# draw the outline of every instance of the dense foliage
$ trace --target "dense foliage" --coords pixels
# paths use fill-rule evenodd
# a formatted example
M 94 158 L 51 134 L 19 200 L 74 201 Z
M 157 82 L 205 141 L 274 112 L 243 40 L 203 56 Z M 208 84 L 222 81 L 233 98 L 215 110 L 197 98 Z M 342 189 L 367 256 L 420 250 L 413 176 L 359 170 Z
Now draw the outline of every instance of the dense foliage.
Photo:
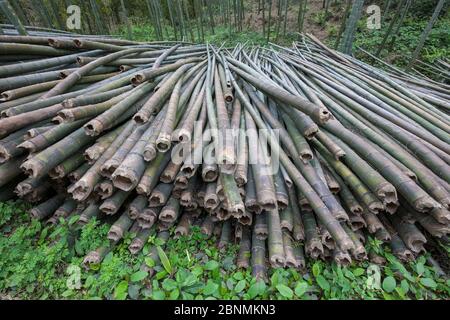
M 434 268 L 429 266 L 425 254 L 409 265 L 404 265 L 376 240 L 369 241 L 367 249 L 374 250 L 387 259 L 387 265 L 381 266 L 367 262 L 346 267 L 310 260 L 306 272 L 290 269 L 279 269 L 271 271 L 268 283 L 252 279 L 250 270 L 238 270 L 233 262 L 238 247 L 231 244 L 224 250 L 217 249 L 215 238 L 207 240 L 195 226 L 190 235 L 176 240 L 170 239 L 165 251 L 159 251 L 163 267 L 155 267 L 157 272 L 151 277 L 139 268 L 143 262 L 152 267 L 155 262 L 145 256 L 151 246 L 160 245 L 152 236 L 140 254 L 132 256 L 127 248 L 135 234 L 128 234 L 115 250 L 107 255 L 101 264 L 85 271 L 81 263 L 85 254 L 103 243 L 109 226 L 94 219 L 78 231 L 73 229 L 78 216 L 74 216 L 68 221 L 61 220 L 56 227 L 46 226 L 36 220 L 30 220 L 24 204 L 8 202 L 0 205 L 0 293 L 2 298 L 11 299 L 23 298 L 93 299 L 296 299 L 450 299 L 450 282 L 437 274 Z

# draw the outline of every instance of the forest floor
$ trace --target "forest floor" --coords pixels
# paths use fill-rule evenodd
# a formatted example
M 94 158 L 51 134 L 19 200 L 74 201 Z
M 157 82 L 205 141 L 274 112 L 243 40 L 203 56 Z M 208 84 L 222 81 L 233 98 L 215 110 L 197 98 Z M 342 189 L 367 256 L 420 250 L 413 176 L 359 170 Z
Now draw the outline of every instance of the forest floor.
M 233 262 L 239 248 L 231 242 L 226 248 L 218 249 L 216 237 L 206 239 L 197 226 L 193 227 L 190 234 L 176 240 L 171 238 L 159 253 L 160 265 L 147 255 L 153 247 L 165 245 L 153 236 L 138 254 L 132 255 L 127 248 L 135 234 L 126 234 L 124 239 L 98 264 L 86 269 L 82 262 L 85 255 L 105 243 L 109 225 L 102 220 L 94 219 L 80 229 L 75 227 L 78 216 L 73 216 L 55 226 L 49 226 L 39 221 L 30 219 L 26 205 L 16 202 L 0 203 L 0 299 L 300 299 L 304 300 L 333 299 L 450 299 L 450 280 L 431 264 L 430 253 L 418 256 L 413 262 L 402 262 L 392 254 L 389 247 L 372 238 L 366 243 L 366 249 L 383 257 L 387 263 L 380 265 L 368 261 L 353 262 L 351 266 L 342 267 L 330 262 L 307 259 L 306 270 L 286 269 L 269 269 L 267 282 L 257 281 L 251 276 L 251 269 L 238 269 Z M 436 242 L 436 250 L 448 263 L 450 248 Z M 142 269 L 143 264 L 156 272 L 152 276 Z
M 105 243 L 108 225 L 95 219 L 80 229 L 75 228 L 77 215 L 53 227 L 29 218 L 26 205 L 19 202 L 0 203 L 0 299 L 347 299 L 450 299 L 450 280 L 432 265 L 431 257 L 438 261 L 445 272 L 449 273 L 450 248 L 438 242 L 427 245 L 427 253 L 419 256 L 413 262 L 402 262 L 393 255 L 389 247 L 372 238 L 366 243 L 366 251 L 373 251 L 385 258 L 387 264 L 379 265 L 367 261 L 362 263 L 354 262 L 350 267 L 342 267 L 320 260 L 314 261 L 308 258 L 306 270 L 280 269 L 269 271 L 267 282 L 252 280 L 250 269 L 237 269 L 233 262 L 238 247 L 233 244 L 219 251 L 216 238 L 206 239 L 196 226 L 188 236 L 175 240 L 169 240 L 166 251 L 158 256 L 164 264 L 158 265 L 146 256 L 152 247 L 164 245 L 152 236 L 139 254 L 133 256 L 127 248 L 135 234 L 126 234 L 125 239 L 106 255 L 102 262 L 87 269 L 81 264 L 85 255 Z M 304 31 L 312 33 L 327 44 L 332 45 L 341 21 L 343 7 L 330 6 L 330 16 L 324 17 L 321 0 L 311 0 L 308 8 Z M 262 29 L 262 16 L 257 14 L 257 3 L 247 10 L 245 32 L 240 33 L 230 32 L 227 27 L 217 27 L 214 35 L 207 35 L 205 40 L 216 43 L 227 42 L 231 44 L 248 41 L 263 45 L 268 41 L 258 30 Z M 409 18 L 390 49 L 382 52 L 382 58 L 398 66 L 404 65 L 427 21 Z M 430 62 L 440 57 L 450 55 L 449 43 L 450 21 L 448 14 L 435 25 L 422 54 L 422 60 Z M 386 22 L 380 30 L 366 30 L 363 26 L 366 21 L 361 21 L 355 44 L 373 53 L 376 49 L 387 27 Z M 296 33 L 297 11 L 291 7 L 288 12 L 287 34 L 276 39 L 274 23 L 269 40 L 287 45 L 299 37 Z M 145 41 L 154 40 L 152 26 L 142 21 L 133 23 L 133 39 Z M 142 265 L 153 268 L 157 272 L 152 276 L 141 269 Z M 373 63 L 359 51 L 354 51 L 357 57 Z M 127 34 L 124 26 L 117 33 L 123 36 Z M 275 5 L 271 13 L 275 18 L 277 14 Z

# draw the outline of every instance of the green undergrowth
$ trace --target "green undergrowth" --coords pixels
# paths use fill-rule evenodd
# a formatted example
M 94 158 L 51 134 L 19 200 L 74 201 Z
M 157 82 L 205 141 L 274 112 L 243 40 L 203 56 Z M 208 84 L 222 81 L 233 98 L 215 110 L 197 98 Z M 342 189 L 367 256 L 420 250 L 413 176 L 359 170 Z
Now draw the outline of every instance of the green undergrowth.
M 222 251 L 217 248 L 216 239 L 206 239 L 195 226 L 190 235 L 176 240 L 170 238 L 165 249 L 159 252 L 163 266 L 155 266 L 155 274 L 151 277 L 140 268 L 143 263 L 153 268 L 154 261 L 146 256 L 152 246 L 161 245 L 155 237 L 150 238 L 142 251 L 136 255 L 131 255 L 127 248 L 135 234 L 129 233 L 101 263 L 86 271 L 82 265 L 83 256 L 104 243 L 109 228 L 107 224 L 92 220 L 79 231 L 71 231 L 78 216 L 71 217 L 68 221 L 62 219 L 57 226 L 50 227 L 29 218 L 25 204 L 5 203 L 0 205 L 0 297 L 4 299 L 448 299 L 450 295 L 450 281 L 439 276 L 426 262 L 426 256 L 419 257 L 415 262 L 404 265 L 376 240 L 371 240 L 366 249 L 374 250 L 386 258 L 388 262 L 385 267 L 366 262 L 348 267 L 343 267 L 321 261 L 309 261 L 306 273 L 291 269 L 270 270 L 268 282 L 252 279 L 251 270 L 238 270 L 234 263 L 238 247 L 232 244 Z
M 227 47 L 232 47 L 240 43 L 246 43 L 254 45 L 263 45 L 267 44 L 267 36 L 264 36 L 262 33 L 250 30 L 245 30 L 241 32 L 237 32 L 233 30 L 230 31 L 228 27 L 224 26 L 219 26 L 214 28 L 214 34 L 212 34 L 209 28 L 205 27 L 205 34 L 203 40 L 199 34 L 197 28 L 194 27 L 192 31 L 194 36 L 194 41 L 190 36 L 185 40 L 190 42 L 199 43 L 208 42 L 219 46 L 225 43 Z M 134 41 L 158 41 L 155 34 L 154 29 L 152 25 L 144 22 L 138 23 L 136 22 L 132 24 L 132 36 Z M 277 39 L 275 30 L 271 30 L 270 41 L 281 45 L 291 45 L 292 41 L 297 39 L 296 33 L 288 31 L 284 37 L 281 32 Z M 166 27 L 164 32 L 166 40 L 176 41 L 175 36 L 171 27 Z M 128 35 L 126 26 L 122 25 L 117 30 L 116 35 L 126 39 Z
M 413 53 L 417 46 L 420 37 L 428 22 L 427 19 L 422 20 L 415 18 L 408 17 L 400 28 L 395 40 L 392 43 L 392 37 L 388 38 L 386 44 L 379 57 L 383 60 L 400 67 L 405 67 L 409 62 Z M 450 15 L 448 13 L 437 21 L 429 35 L 421 52 L 420 59 L 427 63 L 432 63 L 438 59 L 447 58 L 450 56 Z M 390 21 L 383 23 L 381 29 L 377 30 L 370 30 L 365 27 L 365 21 L 361 21 L 360 31 L 356 34 L 355 45 L 373 54 L 377 51 L 388 28 Z M 362 52 L 354 50 L 356 57 L 373 64 L 373 60 Z

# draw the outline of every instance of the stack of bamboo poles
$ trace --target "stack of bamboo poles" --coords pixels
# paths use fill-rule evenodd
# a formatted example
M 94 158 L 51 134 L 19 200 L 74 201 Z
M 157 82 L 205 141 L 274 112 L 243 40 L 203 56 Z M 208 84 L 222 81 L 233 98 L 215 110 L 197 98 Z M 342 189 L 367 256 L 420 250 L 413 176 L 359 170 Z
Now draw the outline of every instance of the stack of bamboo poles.
M 158 42 L 144 44 L 106 38 L 1 36 L 0 42 L 0 115 L 0 201 L 18 197 L 36 205 L 29 212 L 35 218 L 55 224 L 63 218 L 79 215 L 78 226 L 95 217 L 106 224 L 112 222 L 108 235 L 109 245 L 101 247 L 85 256 L 86 265 L 99 262 L 129 231 L 137 234 L 128 248 L 134 253 L 139 252 L 152 234 L 163 240 L 188 235 L 191 226 L 198 225 L 207 236 L 217 235 L 219 248 L 236 242 L 240 247 L 236 262 L 239 267 L 251 268 L 254 276 L 265 279 L 269 268 L 293 267 L 303 269 L 307 259 L 329 259 L 343 265 L 368 259 L 378 263 L 384 262 L 375 252 L 366 252 L 364 244 L 370 236 L 385 242 L 400 259 L 407 261 L 424 251 L 424 244 L 434 236 L 446 242 L 450 224 L 450 147 L 448 101 L 449 87 L 436 83 L 421 86 L 405 75 L 390 74 L 330 49 L 309 35 L 289 48 L 274 46 L 264 48 L 241 45 L 231 48 Z M 153 247 L 148 254 L 159 264 L 158 252 Z

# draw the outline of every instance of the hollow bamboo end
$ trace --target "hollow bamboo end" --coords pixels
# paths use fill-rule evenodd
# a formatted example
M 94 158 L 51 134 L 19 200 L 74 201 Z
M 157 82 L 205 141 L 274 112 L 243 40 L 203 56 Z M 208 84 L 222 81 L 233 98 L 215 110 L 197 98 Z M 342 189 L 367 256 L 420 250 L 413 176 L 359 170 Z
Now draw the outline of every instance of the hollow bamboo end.
M 92 137 L 97 136 L 102 132 L 103 132 L 103 124 L 99 121 L 95 119 L 92 120 L 83 126 L 85 131 L 87 135 L 92 136 Z

